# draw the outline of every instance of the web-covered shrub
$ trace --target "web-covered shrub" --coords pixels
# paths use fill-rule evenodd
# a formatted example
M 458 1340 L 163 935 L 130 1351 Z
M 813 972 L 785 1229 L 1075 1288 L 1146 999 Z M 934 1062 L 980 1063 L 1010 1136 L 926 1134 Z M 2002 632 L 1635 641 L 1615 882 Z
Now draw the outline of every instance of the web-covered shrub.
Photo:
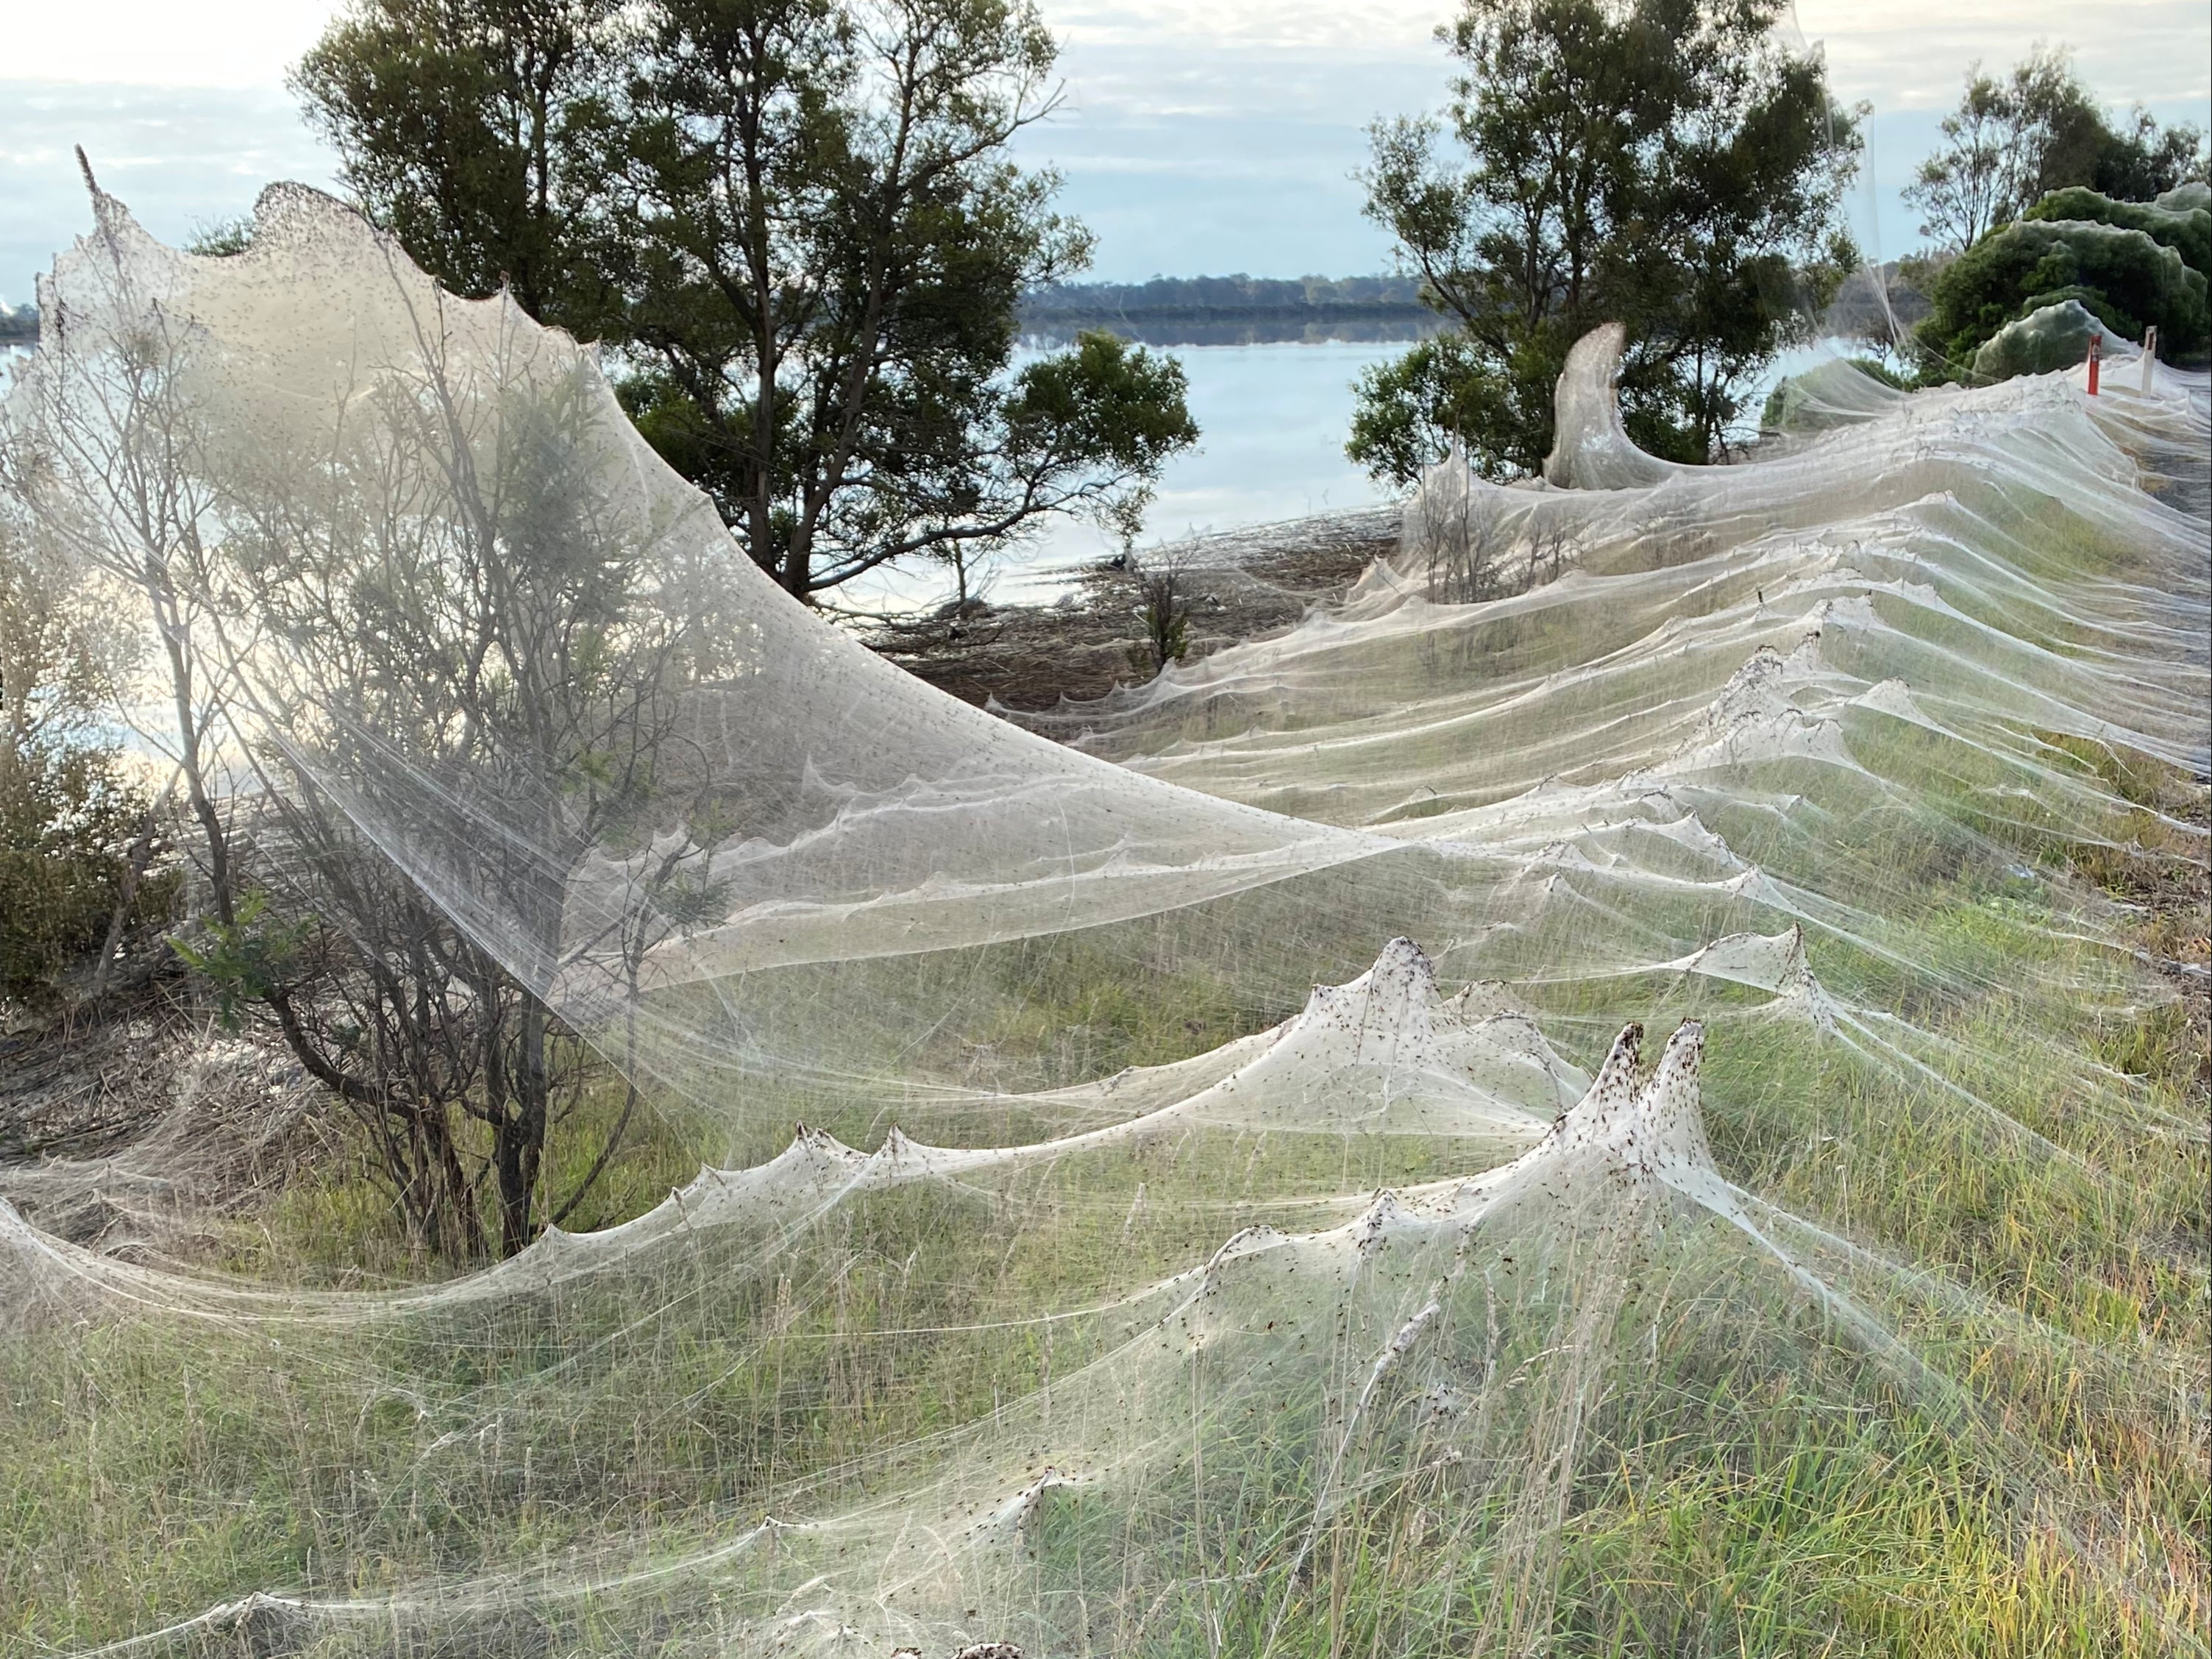
M 1921 343 L 1942 362 L 1930 370 L 1941 378 L 1957 374 L 1984 343 L 2010 322 L 2065 298 L 2077 299 L 2112 332 L 2134 341 L 2150 325 L 2159 329 L 2160 357 L 2185 362 L 2202 354 L 2207 340 L 2207 284 L 2203 274 L 2189 267 L 2179 252 L 2138 228 L 2079 219 L 2020 221 L 1993 233 L 1945 268 L 1930 287 L 1934 312 L 1917 330 Z
M 83 967 L 100 949 L 119 910 L 125 926 L 160 919 L 173 898 L 177 881 L 172 872 L 143 883 L 133 877 L 133 848 L 148 821 L 149 797 L 108 750 L 40 742 L 23 749 L 0 748 L 0 1000 L 39 1002 L 55 995 L 71 970 Z
M 2024 221 L 2097 222 L 2142 231 L 2160 245 L 2175 250 L 2191 269 L 2212 280 L 2212 211 L 2200 206 L 2166 205 L 2120 201 L 2081 186 L 2074 186 L 2048 193 L 2022 216 Z

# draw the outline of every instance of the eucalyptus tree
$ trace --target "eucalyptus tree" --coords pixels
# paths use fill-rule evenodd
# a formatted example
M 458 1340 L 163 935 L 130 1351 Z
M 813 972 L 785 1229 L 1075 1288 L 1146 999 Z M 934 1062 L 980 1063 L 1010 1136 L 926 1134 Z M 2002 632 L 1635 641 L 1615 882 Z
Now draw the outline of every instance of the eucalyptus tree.
M 1840 225 L 1839 202 L 1859 149 L 1854 115 L 1830 99 L 1820 58 L 1792 42 L 1782 0 L 1469 0 L 1442 37 L 1462 66 L 1448 115 L 1378 121 L 1373 131 L 1367 207 L 1454 327 L 1365 375 L 1347 453 L 1380 477 L 1408 483 L 1458 434 L 1477 467 L 1493 477 L 1534 473 L 1550 448 L 1553 383 L 1575 339 L 1603 321 L 1625 323 L 1630 341 L 1620 386 L 1629 432 L 1645 447 L 1675 459 L 1705 460 L 1721 442 L 1749 381 L 1778 349 L 1810 330 L 1810 316 L 1855 258 Z
M 2040 43 L 2001 78 L 1970 64 L 1959 104 L 1942 121 L 1942 144 L 1919 165 L 1904 198 L 1925 215 L 1920 230 L 1946 252 L 1964 252 L 1990 232 L 2022 216 L 2051 192 L 2081 186 L 2125 201 L 2145 202 L 2191 178 L 2204 177 L 2203 132 L 2187 122 L 2164 127 L 2140 105 L 2118 126 L 2111 122 L 2079 76 L 2068 50 Z
M 363 0 L 304 61 L 295 84 L 339 149 L 348 189 L 432 273 L 461 293 L 484 294 L 505 280 L 526 310 L 605 343 L 631 414 L 662 456 L 708 495 L 760 568 L 802 599 L 890 562 L 930 556 L 961 563 L 1062 513 L 1131 523 L 1165 459 L 1195 439 L 1179 366 L 1102 333 L 1054 355 L 1016 362 L 1021 294 L 1083 267 L 1091 239 L 1051 206 L 1058 179 L 1014 166 L 1009 146 L 1054 106 L 1053 40 L 1034 7 L 1018 0 L 657 0 L 617 8 L 591 0 Z
M 532 316 L 587 334 L 596 332 L 604 296 L 580 228 L 595 205 L 592 186 L 599 123 L 617 94 L 629 30 L 620 0 L 368 0 L 343 13 L 295 68 L 290 80 L 313 126 L 337 149 L 345 184 L 358 204 L 397 236 L 415 262 L 454 293 L 481 297 L 505 286 Z

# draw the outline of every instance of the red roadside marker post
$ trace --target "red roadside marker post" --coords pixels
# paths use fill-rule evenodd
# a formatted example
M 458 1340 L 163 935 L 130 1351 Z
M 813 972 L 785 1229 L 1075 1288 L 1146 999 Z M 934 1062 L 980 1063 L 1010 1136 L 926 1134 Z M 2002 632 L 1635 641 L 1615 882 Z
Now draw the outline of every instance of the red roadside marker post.
M 2096 397 L 2099 393 L 2101 338 L 2101 333 L 2094 334 L 2090 342 L 2087 360 L 2087 396 Z

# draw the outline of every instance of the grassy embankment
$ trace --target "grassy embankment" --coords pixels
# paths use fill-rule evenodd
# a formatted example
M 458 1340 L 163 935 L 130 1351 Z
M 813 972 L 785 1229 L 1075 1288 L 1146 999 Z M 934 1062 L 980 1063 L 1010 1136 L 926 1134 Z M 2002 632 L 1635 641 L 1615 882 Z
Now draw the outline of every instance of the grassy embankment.
M 1208 1498 L 1124 1509 L 1114 1491 L 1055 1500 L 1039 1523 L 1036 1600 L 1075 1595 L 1109 1525 L 1152 1577 L 1121 1597 L 1115 1640 L 1151 1651 L 1335 1655 L 1455 1650 L 1550 1628 L 1578 1653 L 2161 1654 L 2209 1613 L 2203 1413 L 2207 1224 L 2202 1014 L 2036 890 L 1975 879 L 1936 888 L 1908 930 L 1922 954 L 1891 1002 L 1929 1029 L 1916 1044 L 1875 1024 L 1825 1036 L 1695 982 L 1548 989 L 1545 1016 L 1585 1062 L 1620 1018 L 1711 1019 L 1706 1112 L 1720 1168 L 1741 1185 L 1865 1248 L 1824 1258 L 1837 1283 L 1903 1341 L 1902 1357 L 1875 1357 L 1714 1224 L 1670 1223 L 1626 1267 L 1587 1237 L 1504 1232 L 1487 1264 L 1505 1335 L 1456 1304 L 1438 1340 L 1464 1377 L 1522 1380 L 1514 1434 L 1469 1435 L 1462 1465 L 1513 1444 L 1564 1449 L 1553 1463 L 1445 1477 L 1411 1401 L 1375 1406 L 1355 1452 L 1361 1479 L 1310 1529 L 1319 1449 L 1346 1437 L 1341 1398 L 1310 1389 L 1257 1429 L 1224 1403 L 1203 1420 Z M 604 1538 L 652 1539 L 655 1556 L 718 1541 L 769 1504 L 824 1510 L 906 1478 L 897 1449 L 931 1435 L 943 1468 L 985 1461 L 961 1431 L 1049 1383 L 1138 1364 L 1131 1315 L 1042 1316 L 1102 1304 L 1201 1261 L 1241 1218 L 1297 1225 L 1340 1217 L 1341 1144 L 1212 1132 L 1097 1153 L 998 1182 L 907 1189 L 847 1202 L 791 1237 L 754 1232 L 646 1257 L 581 1293 L 375 1317 L 213 1319 L 117 1307 L 9 1334 L 0 1354 L 0 1632 L 33 1650 L 113 1640 L 265 1586 L 362 1592 L 525 1567 Z M 2156 959 L 2204 960 L 2201 862 L 2203 793 L 2153 763 L 2069 744 L 2082 769 L 2125 803 L 2100 834 L 2037 847 L 2075 883 L 2148 908 L 2103 923 Z M 1256 1019 L 1199 981 L 1132 993 L 1120 961 L 1086 963 L 1072 946 L 1049 977 L 1024 964 L 1030 1012 L 990 1040 L 1018 1046 L 1085 1029 L 1080 1069 L 1164 1060 L 1205 1048 Z M 224 1266 L 310 1283 L 343 1262 L 404 1277 L 405 1242 L 360 1165 L 331 1164 L 230 1232 Z M 641 1212 L 711 1153 L 766 1155 L 786 1112 L 758 1100 L 751 1147 L 655 1118 L 624 1149 L 582 1224 Z M 484 1650 L 586 1651 L 637 1626 L 586 1601 L 487 1626 Z M 555 1137 L 554 1186 L 580 1175 L 617 1103 L 610 1083 Z M 1815 969 L 1870 998 L 1881 975 L 1815 939 Z M 1389 1159 L 1397 1179 L 1468 1167 L 1452 1147 L 1408 1147 Z M 1563 1310 L 1512 1275 L 1516 1251 L 1577 1287 Z M 1567 1340 L 1584 1358 L 1576 1391 L 1544 1364 Z M 1162 1451 L 1149 1479 L 1180 1494 L 1191 1473 Z M 865 1141 L 879 1107 L 827 1125 Z

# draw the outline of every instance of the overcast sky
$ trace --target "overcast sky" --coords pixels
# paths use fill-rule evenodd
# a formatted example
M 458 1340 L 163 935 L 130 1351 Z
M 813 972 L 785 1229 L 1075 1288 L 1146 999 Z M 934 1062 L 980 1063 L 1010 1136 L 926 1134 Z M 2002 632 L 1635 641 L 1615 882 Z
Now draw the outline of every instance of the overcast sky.
M 1435 107 L 1443 100 L 1449 62 L 1430 36 L 1451 0 L 1043 0 L 1063 49 L 1066 106 L 1024 141 L 1025 155 L 1066 175 L 1065 204 L 1098 233 L 1096 276 L 1119 281 L 1164 274 L 1348 275 L 1386 268 L 1388 243 L 1362 216 L 1352 173 L 1364 156 L 1364 126 L 1376 115 Z M 83 144 L 103 182 L 165 239 L 247 211 L 262 185 L 278 177 L 332 185 L 333 161 L 301 125 L 282 76 L 337 7 L 334 0 L 73 0 L 15 9 L 0 63 L 0 299 L 28 299 L 33 272 L 89 223 L 70 147 Z M 2115 107 L 2142 100 L 2164 119 L 2212 120 L 2212 10 L 2201 0 L 2109 0 L 2094 9 L 2048 0 L 1801 0 L 1802 32 L 1824 47 L 1839 95 L 1875 106 L 1856 211 L 1861 237 L 1891 257 L 1917 240 L 1896 192 L 1929 148 L 1970 60 L 2008 66 L 2038 38 L 2070 43 L 2089 85 Z

